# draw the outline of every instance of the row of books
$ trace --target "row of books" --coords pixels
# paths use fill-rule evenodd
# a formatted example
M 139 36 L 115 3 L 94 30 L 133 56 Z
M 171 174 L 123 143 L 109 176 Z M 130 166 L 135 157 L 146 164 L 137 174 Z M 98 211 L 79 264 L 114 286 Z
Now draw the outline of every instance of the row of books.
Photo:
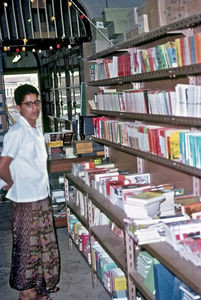
M 127 283 L 125 275 L 123 272 L 116 264 L 100 245 L 99 245 L 96 241 L 92 247 L 92 264 L 93 268 L 98 275 L 99 277 L 102 281 L 107 291 L 108 290 L 112 295 L 112 299 L 123 299 L 127 300 Z
M 95 79 L 99 80 L 123 76 L 127 76 L 133 74 L 142 73 L 159 70 L 201 63 L 201 33 L 196 33 L 196 34 L 189 36 L 178 38 L 173 41 L 170 41 L 164 44 L 159 45 L 145 49 L 139 49 L 135 48 L 129 49 L 129 53 L 124 54 L 110 58 L 101 59 L 97 63 L 95 67 Z
M 186 300 L 201 299 L 199 295 L 196 293 L 171 272 L 162 264 L 155 258 L 146 251 L 140 251 L 140 252 L 137 258 L 137 272 L 143 277 L 144 284 L 151 293 L 155 295 L 156 300 L 168 300 L 172 299 L 177 300 Z
M 70 213 L 69 218 L 69 226 L 70 234 L 73 240 L 83 254 L 86 259 L 96 273 L 102 282 L 105 287 L 112 295 L 112 299 L 127 300 L 127 284 L 125 275 L 122 270 L 118 268 L 118 267 L 96 240 L 93 245 L 90 244 L 89 233 L 86 229 L 74 215 Z
M 99 110 L 111 111 L 124 112 L 128 112 L 150 114 L 168 115 L 190 117 L 199 117 L 201 112 L 201 86 L 197 85 L 177 84 L 174 90 L 146 90 L 142 89 L 134 90 L 126 90 L 122 92 L 117 92 L 113 90 L 106 90 L 95 94 L 94 100 L 95 108 Z
M 89 236 L 90 238 L 89 233 L 87 230 L 80 222 L 71 212 L 68 216 L 69 228 L 69 233 L 74 242 L 78 247 L 79 249 L 83 254 L 90 266 L 91 264 L 91 254 Z
M 174 206 L 174 195 L 173 186 L 170 184 L 165 184 L 157 185 L 151 184 L 150 175 L 149 173 L 135 173 L 131 174 L 127 172 L 118 170 L 113 164 L 104 164 L 96 166 L 91 165 L 91 168 L 85 168 L 86 166 L 84 163 L 80 163 L 84 168 L 76 174 L 85 181 L 85 183 L 94 188 L 113 204 L 118 206 L 125 211 L 127 217 L 134 219 L 149 218 L 160 215 L 170 215 L 175 213 Z M 99 223 L 94 225 L 108 224 L 108 221 L 107 217 L 103 217 L 94 207 L 94 216 L 97 212 L 96 218 Z M 81 169 L 80 166 L 77 168 L 73 165 L 73 169 Z M 88 163 L 87 167 L 89 167 Z
M 94 118 L 95 136 L 98 138 L 105 139 L 115 143 L 130 147 L 130 148 L 152 153 L 165 158 L 178 161 L 194 167 L 201 168 L 201 132 L 197 130 L 182 129 L 149 125 L 138 122 L 130 122 L 120 121 L 105 117 Z
M 77 208 L 77 210 L 80 216 L 82 216 L 86 221 L 88 217 L 88 205 L 87 198 L 83 193 L 76 189 L 75 188 L 73 194 L 71 194 L 70 199 L 71 203 L 75 203 L 74 204 Z M 108 225 L 110 221 L 108 217 L 101 211 L 96 206 L 92 205 L 92 218 L 91 222 L 92 226 L 107 225 Z

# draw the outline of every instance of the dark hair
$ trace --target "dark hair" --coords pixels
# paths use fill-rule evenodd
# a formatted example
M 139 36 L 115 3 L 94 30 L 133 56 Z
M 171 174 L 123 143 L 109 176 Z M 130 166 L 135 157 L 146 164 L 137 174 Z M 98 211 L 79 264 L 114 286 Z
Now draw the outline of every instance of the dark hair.
M 17 105 L 21 105 L 22 101 L 23 103 L 24 97 L 28 94 L 36 94 L 38 97 L 39 93 L 38 91 L 34 86 L 27 84 L 23 84 L 25 85 L 21 85 L 16 88 L 14 92 L 15 101 Z

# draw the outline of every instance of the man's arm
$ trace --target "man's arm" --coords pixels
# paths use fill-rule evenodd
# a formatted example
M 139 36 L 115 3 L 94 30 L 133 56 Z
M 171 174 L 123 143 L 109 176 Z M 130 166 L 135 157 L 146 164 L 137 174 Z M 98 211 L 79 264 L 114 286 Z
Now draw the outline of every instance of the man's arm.
M 1 156 L 0 159 L 0 178 L 2 178 L 7 184 L 7 186 L 3 187 L 8 190 L 12 185 L 13 183 L 10 171 L 10 168 L 9 167 L 13 159 L 14 158 L 12 158 L 8 156 Z

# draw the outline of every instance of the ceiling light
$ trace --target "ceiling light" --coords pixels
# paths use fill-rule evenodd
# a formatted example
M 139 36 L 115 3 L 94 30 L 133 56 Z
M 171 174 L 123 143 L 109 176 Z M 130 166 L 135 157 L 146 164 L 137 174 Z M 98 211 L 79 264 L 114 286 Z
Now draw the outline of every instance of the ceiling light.
M 17 63 L 21 58 L 21 55 L 19 54 L 17 54 L 12 61 L 13 63 Z

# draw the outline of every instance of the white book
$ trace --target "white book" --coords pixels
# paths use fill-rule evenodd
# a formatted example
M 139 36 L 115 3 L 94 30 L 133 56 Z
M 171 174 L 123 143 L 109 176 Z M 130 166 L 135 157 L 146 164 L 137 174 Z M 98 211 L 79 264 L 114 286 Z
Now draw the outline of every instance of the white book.
M 179 116 L 187 116 L 187 104 L 188 100 L 187 95 L 187 90 L 189 85 L 181 84 L 177 84 L 175 88 L 176 94 L 176 115 Z
M 171 115 L 176 115 L 176 104 L 177 106 L 176 101 L 176 92 L 174 91 L 170 91 L 169 93 L 170 97 L 169 100 L 170 98 L 171 110 Z

